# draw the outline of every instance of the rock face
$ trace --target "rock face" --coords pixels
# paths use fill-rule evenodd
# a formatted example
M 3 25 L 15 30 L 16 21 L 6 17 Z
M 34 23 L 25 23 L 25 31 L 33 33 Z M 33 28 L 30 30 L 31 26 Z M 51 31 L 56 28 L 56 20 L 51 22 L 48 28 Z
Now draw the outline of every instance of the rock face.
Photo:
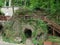
M 24 16 L 20 18 L 18 17 L 19 18 L 15 17 L 15 19 L 12 19 L 14 21 L 13 26 L 12 26 L 14 31 L 15 31 L 15 34 L 16 34 L 15 36 L 17 36 L 17 35 L 20 36 L 21 38 L 25 39 L 25 38 L 38 38 L 38 35 L 39 35 L 39 39 L 38 40 L 41 39 L 44 40 L 47 34 L 47 27 L 46 27 L 46 24 L 41 19 L 34 19 L 34 18 L 33 19 L 25 19 L 25 18 L 23 18 Z M 18 21 L 17 19 L 19 19 Z M 27 36 L 27 37 L 26 37 Z M 29 36 L 29 37 L 28 37 Z
M 39 40 L 45 40 L 42 38 L 45 37 L 46 34 L 45 33 L 47 33 L 47 27 L 46 27 L 46 24 L 40 18 L 36 18 L 36 17 L 32 16 L 32 18 L 29 17 L 29 15 L 27 15 L 27 18 L 26 15 L 24 15 L 20 18 L 20 15 L 14 15 L 10 21 L 10 22 L 9 21 L 6 23 L 5 28 L 6 30 L 5 30 L 5 33 L 7 30 L 8 32 L 7 32 L 5 37 L 10 38 L 10 37 L 13 37 L 13 39 L 16 39 L 17 41 L 21 41 L 16 39 L 16 37 L 20 37 L 22 41 L 26 41 L 26 45 L 29 45 L 27 44 L 28 40 L 30 45 L 32 45 L 32 40 L 29 39 L 30 37 L 32 39 L 34 38 L 34 39 L 39 41 Z M 38 37 L 39 34 L 39 39 L 36 38 Z M 8 37 L 7 36 L 8 35 Z M 9 35 L 8 34 L 9 34 Z M 19 38 L 18 38 L 19 39 Z M 34 41 L 33 42 L 34 42 Z M 31 43 L 31 44 L 30 44 Z

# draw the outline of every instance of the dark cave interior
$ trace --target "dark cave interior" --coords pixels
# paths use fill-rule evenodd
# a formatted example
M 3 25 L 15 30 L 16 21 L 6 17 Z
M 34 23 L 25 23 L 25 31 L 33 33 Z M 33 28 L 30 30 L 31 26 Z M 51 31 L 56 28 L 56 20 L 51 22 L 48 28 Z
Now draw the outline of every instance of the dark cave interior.
M 48 27 L 48 33 L 49 35 L 53 35 L 53 29 L 52 28 L 48 26 L 47 29 Z M 54 36 L 56 36 L 60 37 L 60 34 L 56 31 L 54 29 Z
M 27 29 L 27 27 L 24 32 L 26 37 L 27 38 L 31 38 L 32 34 L 32 33 L 31 29 Z
M 2 24 L 1 23 L 0 26 L 0 32 L 3 28 Z

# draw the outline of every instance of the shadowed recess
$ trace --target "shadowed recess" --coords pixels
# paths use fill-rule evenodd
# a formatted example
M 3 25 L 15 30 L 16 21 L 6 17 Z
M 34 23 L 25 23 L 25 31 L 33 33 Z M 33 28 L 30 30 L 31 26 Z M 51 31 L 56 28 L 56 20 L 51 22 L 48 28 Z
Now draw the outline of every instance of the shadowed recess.
M 31 38 L 32 34 L 32 33 L 31 29 L 27 29 L 27 27 L 24 32 L 26 37 L 29 38 Z

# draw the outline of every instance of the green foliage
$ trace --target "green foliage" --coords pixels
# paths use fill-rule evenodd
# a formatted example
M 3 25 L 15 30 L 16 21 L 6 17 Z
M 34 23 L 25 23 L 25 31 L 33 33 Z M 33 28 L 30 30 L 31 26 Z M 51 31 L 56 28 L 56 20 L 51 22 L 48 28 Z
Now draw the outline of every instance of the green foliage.
M 60 1 L 58 0 L 12 0 L 12 7 L 13 5 L 16 6 L 21 6 L 19 7 L 24 6 L 25 6 L 31 9 L 34 9 L 39 8 L 43 9 L 49 13 L 50 14 L 55 14 L 56 12 L 56 11 L 60 10 Z M 1 0 L 0 2 L 0 6 L 3 6 L 4 5 L 4 1 L 6 0 Z
M 2 38 L 3 36 L 3 41 L 9 42 L 12 43 L 16 42 L 14 40 L 14 32 L 15 31 L 11 30 L 6 29 L 3 33 Z
M 4 13 L 0 11 L 0 15 L 6 15 Z
M 34 45 L 35 45 L 39 42 L 34 38 L 32 40 L 32 41 Z
M 4 27 L 5 25 L 4 29 L 8 29 L 11 30 L 14 23 L 15 22 L 9 21 L 7 22 L 5 22 Z
M 3 41 L 11 43 L 14 43 L 14 41 L 12 37 L 8 38 L 7 37 L 3 37 Z
M 29 6 L 34 9 L 35 8 L 39 7 L 39 2 L 38 1 L 40 0 L 30 0 L 31 5 Z
M 35 38 L 37 37 L 38 33 L 38 31 L 40 31 L 39 34 L 41 32 L 42 33 L 43 31 L 44 34 L 47 33 L 47 29 L 46 25 L 43 21 L 39 19 L 40 20 L 32 20 L 34 19 L 25 20 L 21 19 L 23 20 L 19 20 L 19 24 L 17 25 L 21 25 L 19 27 L 21 27 L 21 28 L 19 28 L 19 31 L 21 32 L 19 32 L 17 33 L 18 30 L 15 31 L 13 28 L 13 25 L 14 23 L 10 21 L 10 22 L 5 23 L 4 27 L 5 25 L 3 35 L 4 38 L 2 39 L 5 41 L 11 42 L 15 42 L 15 40 L 14 40 L 17 34 L 18 38 L 19 37 L 21 36 L 23 43 L 25 43 L 26 39 L 24 32 L 22 31 L 23 29 L 22 28 L 22 25 L 27 23 L 27 24 L 30 23 L 28 24 L 34 27 L 34 32 L 32 33 L 32 37 Z M 18 33 L 20 34 L 19 36 Z M 34 40 L 33 42 L 35 43 Z M 17 21 L 18 21 L 18 20 L 17 19 Z M 22 24 L 22 23 L 23 23 L 24 24 Z
M 22 1 L 24 0 L 12 0 L 12 5 L 17 6 L 21 6 L 22 5 Z
M 60 43 L 60 38 L 55 36 L 49 36 L 48 39 L 48 41 L 55 42 L 56 42 Z
M 24 9 L 20 8 L 19 10 L 15 10 L 17 11 L 13 14 L 18 15 L 22 15 L 29 14 L 29 15 L 33 12 L 27 8 L 22 8 Z
M 0 6 L 1 8 L 4 4 L 4 0 L 0 0 Z
M 34 9 L 39 8 L 43 9 L 49 13 L 50 14 L 55 14 L 56 12 L 56 11 L 60 10 L 60 1 L 58 0 L 13 0 L 15 1 L 12 0 L 12 5 L 18 6 L 16 5 L 21 6 L 25 6 L 31 9 Z

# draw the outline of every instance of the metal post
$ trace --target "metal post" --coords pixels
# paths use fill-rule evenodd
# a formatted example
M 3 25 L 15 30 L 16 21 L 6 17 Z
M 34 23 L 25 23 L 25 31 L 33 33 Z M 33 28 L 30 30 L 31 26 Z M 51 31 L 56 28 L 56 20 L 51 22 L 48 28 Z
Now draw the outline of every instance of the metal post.
M 6 0 L 5 1 L 4 7 L 6 7 Z

